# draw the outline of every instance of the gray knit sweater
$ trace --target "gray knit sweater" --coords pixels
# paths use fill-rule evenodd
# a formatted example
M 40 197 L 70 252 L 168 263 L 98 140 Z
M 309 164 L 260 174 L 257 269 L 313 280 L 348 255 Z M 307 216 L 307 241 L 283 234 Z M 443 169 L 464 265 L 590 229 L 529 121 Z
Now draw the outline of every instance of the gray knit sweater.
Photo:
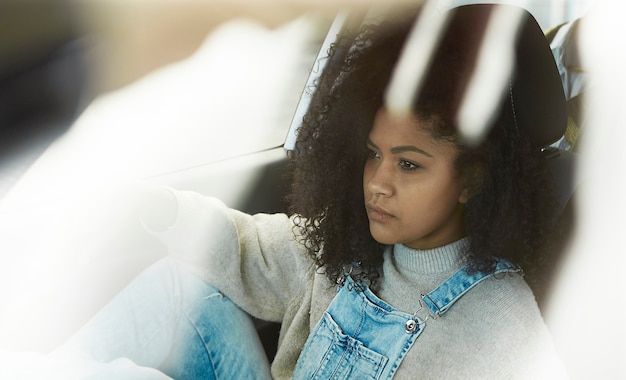
M 253 216 L 229 209 L 216 199 L 189 192 L 175 192 L 179 202 L 178 218 L 174 226 L 158 236 L 168 246 L 171 255 L 188 264 L 208 281 L 219 288 L 241 308 L 258 318 L 282 323 L 278 351 L 272 366 L 272 375 L 278 379 L 291 378 L 296 362 L 308 336 L 335 295 L 336 289 L 323 274 L 319 274 L 300 242 L 291 218 L 283 214 Z M 427 322 L 427 327 L 406 356 L 394 378 L 447 379 L 517 379 L 563 378 L 562 369 L 532 293 L 520 275 L 508 274 L 487 279 L 463 296 L 444 316 Z M 438 286 L 462 266 L 461 254 L 468 241 L 464 239 L 449 245 L 430 250 L 413 250 L 399 244 L 385 250 L 378 296 L 398 309 L 412 314 L 418 307 L 421 292 L 426 294 Z

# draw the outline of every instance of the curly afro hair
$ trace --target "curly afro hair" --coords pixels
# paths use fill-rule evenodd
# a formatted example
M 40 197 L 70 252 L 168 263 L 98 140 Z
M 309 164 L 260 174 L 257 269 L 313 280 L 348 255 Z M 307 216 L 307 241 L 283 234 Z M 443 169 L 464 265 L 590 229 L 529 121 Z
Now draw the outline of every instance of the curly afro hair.
M 384 247 L 371 237 L 364 202 L 362 175 L 367 154 L 366 141 L 376 113 L 383 105 L 383 95 L 417 12 L 402 18 L 367 26 L 341 36 L 329 51 L 330 65 L 319 80 L 308 112 L 299 131 L 296 149 L 293 153 L 294 178 L 289 199 L 290 211 L 297 214 L 296 225 L 301 231 L 304 243 L 310 255 L 333 283 L 339 281 L 349 266 L 360 263 L 359 278 L 375 286 L 383 259 Z M 458 147 L 456 170 L 463 184 L 471 194 L 465 210 L 466 235 L 470 237 L 470 248 L 465 258 L 473 270 L 489 272 L 494 269 L 497 257 L 507 259 L 521 266 L 527 273 L 537 267 L 541 249 L 552 230 L 555 213 L 555 204 L 548 191 L 538 191 L 550 188 L 546 162 L 532 138 L 519 127 L 513 104 L 508 95 L 503 97 L 501 111 L 492 123 L 490 131 L 479 146 L 466 145 L 458 135 L 456 116 L 474 66 L 485 23 L 468 22 L 454 14 L 434 53 L 423 84 L 413 105 L 412 112 L 422 120 L 428 120 L 434 137 L 451 141 Z

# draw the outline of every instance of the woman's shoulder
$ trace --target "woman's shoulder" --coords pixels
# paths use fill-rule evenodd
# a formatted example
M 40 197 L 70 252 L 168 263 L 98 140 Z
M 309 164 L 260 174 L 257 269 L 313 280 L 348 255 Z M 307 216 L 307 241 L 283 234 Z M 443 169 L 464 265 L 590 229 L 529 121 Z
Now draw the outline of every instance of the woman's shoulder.
M 563 377 L 562 365 L 533 294 L 522 275 L 515 273 L 508 273 L 492 276 L 482 282 L 469 292 L 452 308 L 448 312 L 449 316 L 456 321 L 463 332 L 456 330 L 457 338 L 463 340 L 465 349 L 476 353 L 474 365 L 479 367 L 483 371 L 492 371 L 494 376 L 500 378 L 519 378 L 531 373 L 538 376 L 529 378 L 545 378 L 548 373 L 558 378 Z
M 448 334 L 466 342 L 477 350 L 491 350 L 489 347 L 499 350 L 503 353 L 521 346 L 526 346 L 530 336 L 547 336 L 547 330 L 534 296 L 524 279 L 519 273 L 504 273 L 490 276 L 479 283 L 470 290 L 453 305 L 441 319 L 443 329 Z
M 492 323 L 501 323 L 512 327 L 522 325 L 543 324 L 543 320 L 534 295 L 532 291 L 520 273 L 501 273 L 489 277 L 484 280 L 468 293 L 461 302 L 465 301 L 466 307 L 470 308 L 475 315 L 484 315 Z

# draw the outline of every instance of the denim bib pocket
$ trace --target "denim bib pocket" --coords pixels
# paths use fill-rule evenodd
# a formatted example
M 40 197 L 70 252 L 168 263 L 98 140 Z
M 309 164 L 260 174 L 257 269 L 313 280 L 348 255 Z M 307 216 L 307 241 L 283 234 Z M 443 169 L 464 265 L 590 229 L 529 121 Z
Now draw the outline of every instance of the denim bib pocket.
M 307 379 L 344 379 L 348 378 L 361 379 L 379 379 L 383 369 L 388 361 L 387 357 L 368 348 L 357 339 L 345 334 L 339 325 L 335 322 L 330 314 L 326 312 L 311 334 L 311 338 L 307 342 L 296 367 L 296 373 L 309 373 L 301 367 L 315 368 L 314 372 L 308 375 Z

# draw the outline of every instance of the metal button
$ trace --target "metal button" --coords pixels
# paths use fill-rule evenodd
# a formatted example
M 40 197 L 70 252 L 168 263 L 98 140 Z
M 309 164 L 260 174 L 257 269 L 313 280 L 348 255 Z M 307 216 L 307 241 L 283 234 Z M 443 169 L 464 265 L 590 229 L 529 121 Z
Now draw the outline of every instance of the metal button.
M 413 319 L 409 319 L 405 324 L 405 332 L 408 334 L 413 334 L 417 329 L 418 325 L 417 321 Z

